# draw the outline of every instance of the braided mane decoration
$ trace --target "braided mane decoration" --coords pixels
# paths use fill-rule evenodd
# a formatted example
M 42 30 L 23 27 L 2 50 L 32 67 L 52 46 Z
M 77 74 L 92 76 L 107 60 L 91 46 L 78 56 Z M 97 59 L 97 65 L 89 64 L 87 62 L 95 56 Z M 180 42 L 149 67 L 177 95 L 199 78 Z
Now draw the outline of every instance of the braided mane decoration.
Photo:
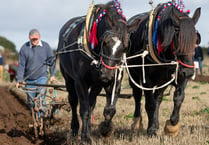
M 158 24 L 162 15 L 166 8 L 172 6 L 176 8 L 179 12 L 189 14 L 190 12 L 190 10 L 185 11 L 187 12 L 183 11 L 183 10 L 185 6 L 184 5 L 182 1 L 180 2 L 179 3 L 179 4 L 171 2 L 166 3 L 163 7 L 159 15 L 158 16 L 158 17 L 155 23 L 153 35 L 152 39 L 154 48 L 155 48 L 157 49 L 159 45 L 157 47 L 157 34 Z M 158 55 L 160 53 L 159 51 L 163 51 L 162 50 L 158 50 L 158 51 Z
M 100 14 L 98 18 L 97 18 L 93 24 L 93 25 L 90 31 L 89 32 L 89 43 L 92 45 L 90 45 L 92 50 L 98 45 L 97 34 L 97 27 L 99 23 L 106 14 L 106 10 L 104 9 Z M 120 2 L 118 0 L 114 0 L 114 7 L 117 11 L 119 15 L 121 15 L 126 21 L 126 18 L 123 14 L 122 9 L 120 7 Z

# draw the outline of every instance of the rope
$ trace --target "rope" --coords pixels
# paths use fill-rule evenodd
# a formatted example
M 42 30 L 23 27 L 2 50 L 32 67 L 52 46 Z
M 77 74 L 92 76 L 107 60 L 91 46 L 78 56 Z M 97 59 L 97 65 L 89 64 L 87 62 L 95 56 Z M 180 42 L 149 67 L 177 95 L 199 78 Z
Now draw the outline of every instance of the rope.
M 144 57 L 146 53 L 143 52 L 142 54 L 137 54 L 137 55 L 126 58 L 126 55 L 124 55 L 123 65 L 119 67 L 121 67 L 126 68 L 126 70 L 130 79 L 134 85 L 143 90 L 149 90 L 147 91 L 152 90 L 153 92 L 157 89 L 160 89 L 165 87 L 171 83 L 176 79 L 175 83 L 176 82 L 177 84 L 177 73 L 179 65 L 178 62 L 165 63 L 155 64 L 147 64 L 145 65 L 143 60 L 143 64 L 141 65 L 129 65 L 128 67 L 127 62 L 127 60 L 130 59 L 140 56 Z M 131 67 L 142 67 L 143 71 L 143 83 L 145 79 L 145 77 L 144 73 L 145 73 L 144 67 L 147 66 L 159 66 L 159 65 L 163 66 L 168 65 L 174 65 L 178 66 L 176 68 L 176 72 L 170 76 L 172 77 L 171 80 L 160 86 L 155 86 L 152 88 L 143 87 L 143 86 L 135 82 L 135 81 L 131 75 L 128 68 Z
M 87 52 L 80 48 L 72 50 L 70 50 L 59 51 L 55 54 L 58 55 L 59 55 L 67 53 L 75 52 L 80 51 L 87 55 L 88 57 L 94 60 L 94 58 Z M 72 47 L 71 46 L 73 45 L 69 45 L 65 47 L 64 48 Z M 73 46 L 75 43 L 74 41 Z M 77 42 L 76 43 L 77 45 Z M 61 50 L 62 50 L 62 49 L 61 48 Z
M 119 69 L 116 69 L 115 74 L 115 76 L 113 88 L 111 98 L 111 105 L 113 105 L 113 102 L 115 97 L 115 93 L 117 80 L 117 70 Z

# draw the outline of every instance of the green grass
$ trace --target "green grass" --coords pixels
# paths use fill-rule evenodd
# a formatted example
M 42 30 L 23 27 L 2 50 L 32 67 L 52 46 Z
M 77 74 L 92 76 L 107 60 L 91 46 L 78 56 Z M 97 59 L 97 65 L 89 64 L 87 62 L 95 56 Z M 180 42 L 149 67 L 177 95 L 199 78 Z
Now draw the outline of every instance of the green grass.
M 209 114 L 209 107 L 205 107 L 205 108 L 200 110 L 201 113 L 204 113 Z
M 195 115 L 206 114 L 208 114 L 209 115 L 209 107 L 206 107 L 202 109 L 198 112 L 195 112 Z M 208 117 L 209 117 L 209 116 L 208 116 Z
M 204 92 L 201 92 L 200 95 L 206 95 L 208 93 Z
M 200 87 L 201 86 L 195 85 L 191 88 L 195 89 L 199 89 Z
M 96 105 L 99 107 L 102 107 L 102 105 L 100 104 Z
M 8 77 L 10 77 L 8 72 L 6 71 L 4 71 L 3 74 L 3 80 L 8 82 L 10 78 Z
M 166 98 L 166 96 L 163 96 L 163 99 L 161 100 L 166 101 L 171 101 L 171 100 Z
M 124 116 L 125 119 L 128 119 L 133 118 L 133 113 L 129 113 L 129 114 Z
M 202 85 L 208 84 L 208 82 L 207 81 L 203 81 L 201 82 L 197 82 Z
M 60 70 L 57 70 L 56 73 L 56 79 L 58 80 L 62 80 L 63 78 L 62 74 L 61 74 Z
M 197 100 L 200 101 L 200 97 L 198 96 L 192 97 L 193 100 Z

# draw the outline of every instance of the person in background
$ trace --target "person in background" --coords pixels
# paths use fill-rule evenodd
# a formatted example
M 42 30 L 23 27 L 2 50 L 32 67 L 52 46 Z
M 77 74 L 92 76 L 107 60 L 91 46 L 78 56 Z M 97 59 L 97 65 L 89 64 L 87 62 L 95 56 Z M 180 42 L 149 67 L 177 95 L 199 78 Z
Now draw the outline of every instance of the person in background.
M 40 34 L 38 30 L 37 29 L 33 29 L 29 31 L 29 40 L 31 41 L 26 42 L 21 48 L 19 53 L 19 57 L 17 73 L 17 80 L 16 87 L 18 88 L 20 84 L 20 82 L 26 82 L 26 84 L 47 84 L 48 80 L 48 75 L 49 77 L 48 71 L 49 69 L 50 75 L 50 81 L 52 82 L 56 80 L 55 77 L 56 72 L 55 65 L 55 59 L 53 52 L 51 48 L 47 42 L 41 40 Z M 27 104 L 28 102 L 30 108 L 34 107 L 34 102 L 32 102 L 32 98 L 36 97 L 39 93 L 44 94 L 42 93 L 46 90 L 44 87 L 40 89 L 38 89 L 38 92 L 33 92 L 27 93 Z M 42 103 L 44 107 L 46 103 L 46 97 L 47 96 L 43 95 L 41 97 L 43 101 Z M 37 86 L 30 85 L 26 85 L 27 88 L 37 88 Z M 46 65 L 49 64 L 51 65 Z
M 3 58 L 1 52 L 0 53 L 0 83 L 3 79 Z
M 204 59 L 204 57 L 202 49 L 200 46 L 199 47 L 197 43 L 195 46 L 195 48 L 194 61 L 197 62 L 198 62 L 199 69 L 201 76 L 203 74 L 202 69 L 202 62 Z M 198 73 L 198 66 L 195 71 L 196 71 L 196 76 Z
M 9 64 L 8 71 L 8 72 L 10 76 L 10 81 L 12 84 L 13 80 L 17 81 L 16 75 L 17 71 L 18 63 L 11 63 L 13 64 Z

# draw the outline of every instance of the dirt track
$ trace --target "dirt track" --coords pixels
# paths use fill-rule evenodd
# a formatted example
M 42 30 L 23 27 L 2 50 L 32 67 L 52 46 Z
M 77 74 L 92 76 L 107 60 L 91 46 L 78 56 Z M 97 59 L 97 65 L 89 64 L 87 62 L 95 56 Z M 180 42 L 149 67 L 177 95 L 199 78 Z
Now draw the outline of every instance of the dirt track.
M 206 82 L 208 82 L 209 84 L 209 76 L 202 75 L 201 77 L 201 75 L 197 75 L 195 79 L 195 81 Z
M 22 104 L 12 95 L 10 93 L 8 90 L 8 86 L 0 85 L 0 145 L 36 145 L 41 144 L 45 145 L 58 144 L 63 144 L 63 137 L 62 137 L 58 134 L 50 133 L 46 136 L 44 140 L 38 139 L 40 140 L 34 140 L 32 131 L 28 126 L 29 123 L 32 123 L 32 119 L 30 113 L 30 112 L 26 106 Z M 53 137 L 56 136 L 56 139 Z
M 9 93 L 8 88 L 7 86 L 0 86 L 0 132 L 0 144 L 7 144 L 11 145 L 16 144 L 31 144 L 31 137 L 32 136 L 28 135 L 27 130 L 28 123 L 32 121 L 32 119 L 29 111 L 26 107 L 19 103 L 17 99 L 12 95 Z

